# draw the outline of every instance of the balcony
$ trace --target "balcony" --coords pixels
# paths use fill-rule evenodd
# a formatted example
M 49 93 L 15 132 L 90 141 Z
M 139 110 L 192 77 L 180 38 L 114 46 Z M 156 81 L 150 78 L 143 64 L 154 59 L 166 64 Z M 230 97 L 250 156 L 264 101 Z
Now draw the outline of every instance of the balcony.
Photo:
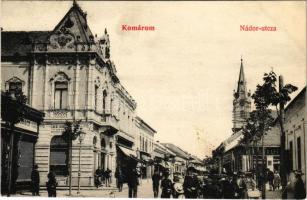
M 105 114 L 101 114 L 101 118 L 102 126 L 101 131 L 105 134 L 110 136 L 116 134 L 118 131 L 119 130 L 118 123 L 119 120 L 113 115 L 109 113 L 103 113 Z

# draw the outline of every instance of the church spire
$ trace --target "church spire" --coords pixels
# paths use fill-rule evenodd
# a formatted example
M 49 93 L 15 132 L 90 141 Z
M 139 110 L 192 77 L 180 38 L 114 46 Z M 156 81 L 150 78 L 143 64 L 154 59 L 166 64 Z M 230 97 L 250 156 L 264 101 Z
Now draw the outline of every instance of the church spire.
M 73 6 L 77 6 L 78 5 L 76 0 L 73 0 Z
M 241 56 L 241 59 L 240 71 L 239 78 L 239 82 L 245 82 L 245 79 L 243 65 L 243 60 Z
M 233 131 L 234 133 L 242 129 L 245 124 L 251 110 L 251 103 L 250 92 L 247 92 L 246 85 L 246 81 L 244 73 L 243 60 L 241 56 L 241 60 L 239 78 L 237 87 L 237 91 L 234 92 L 233 109 Z
M 246 92 L 246 84 L 244 72 L 243 61 L 242 56 L 241 58 L 240 71 L 239 76 L 237 90 L 236 92 L 239 93 Z

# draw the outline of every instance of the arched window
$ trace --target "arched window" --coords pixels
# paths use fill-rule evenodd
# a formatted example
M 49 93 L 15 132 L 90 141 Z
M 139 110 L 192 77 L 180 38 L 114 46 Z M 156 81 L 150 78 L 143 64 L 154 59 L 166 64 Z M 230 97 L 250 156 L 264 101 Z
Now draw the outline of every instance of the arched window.
M 106 143 L 104 138 L 102 138 L 101 141 L 101 149 L 105 149 L 106 147 Z
M 103 92 L 103 101 L 102 99 L 103 113 L 107 112 L 106 111 L 106 103 L 107 93 L 105 89 Z
M 97 144 L 97 137 L 95 135 L 93 138 L 93 147 L 96 148 Z
M 7 81 L 6 81 L 5 85 L 6 89 L 7 90 L 11 93 L 19 92 L 22 91 L 22 88 L 24 84 L 24 81 L 23 81 L 17 77 L 14 77 L 12 78 Z
M 55 136 L 51 139 L 50 148 L 50 171 L 53 171 L 56 175 L 63 176 L 67 176 L 68 174 L 68 158 L 69 160 L 68 151 L 68 145 L 63 138 L 64 137 L 59 136 Z
M 54 100 L 55 106 L 54 104 L 55 109 L 66 109 L 68 105 L 67 103 L 68 95 L 68 83 L 66 82 L 57 82 L 59 81 L 55 82 L 55 91 Z
M 64 72 L 60 71 L 59 70 L 50 80 L 52 90 L 52 94 L 51 105 L 56 109 L 67 109 L 69 105 L 68 106 L 69 101 L 69 97 L 68 93 L 70 86 L 70 79 Z

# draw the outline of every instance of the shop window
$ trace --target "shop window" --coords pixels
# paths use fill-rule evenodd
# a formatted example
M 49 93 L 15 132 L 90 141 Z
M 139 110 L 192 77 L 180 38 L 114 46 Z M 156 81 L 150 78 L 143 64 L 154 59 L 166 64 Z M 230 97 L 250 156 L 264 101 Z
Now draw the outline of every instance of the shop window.
M 55 82 L 55 94 L 54 98 L 55 106 L 54 104 L 55 109 L 65 109 L 67 108 L 68 90 L 68 83 L 66 82 Z
M 66 141 L 60 136 L 55 136 L 51 139 L 50 148 L 50 171 L 53 171 L 56 175 L 61 176 L 67 176 L 68 174 L 68 158 L 69 160 L 68 151 L 68 145 Z

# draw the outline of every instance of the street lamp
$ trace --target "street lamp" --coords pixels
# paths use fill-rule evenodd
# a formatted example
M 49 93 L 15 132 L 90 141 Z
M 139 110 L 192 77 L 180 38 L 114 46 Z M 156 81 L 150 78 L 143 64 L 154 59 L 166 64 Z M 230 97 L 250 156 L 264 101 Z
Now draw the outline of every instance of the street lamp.
M 85 134 L 84 132 L 80 132 L 79 139 L 79 159 L 78 174 L 78 189 L 77 193 L 79 196 L 80 192 L 80 186 L 81 170 L 81 146 L 83 139 L 84 141 Z

